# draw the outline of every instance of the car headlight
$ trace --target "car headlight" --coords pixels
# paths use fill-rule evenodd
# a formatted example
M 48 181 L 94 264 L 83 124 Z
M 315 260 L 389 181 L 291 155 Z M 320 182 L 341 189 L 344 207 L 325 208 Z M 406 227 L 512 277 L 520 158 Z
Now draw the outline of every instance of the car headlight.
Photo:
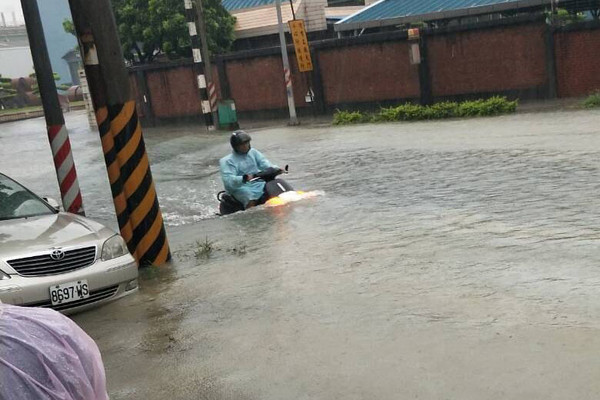
M 10 275 L 9 275 L 5 273 L 1 270 L 0 271 L 0 281 L 7 280 L 11 279 Z
M 128 253 L 128 249 L 126 244 L 123 238 L 119 235 L 115 235 L 104 242 L 102 250 L 102 254 L 101 258 L 105 261 L 113 259 L 124 255 Z

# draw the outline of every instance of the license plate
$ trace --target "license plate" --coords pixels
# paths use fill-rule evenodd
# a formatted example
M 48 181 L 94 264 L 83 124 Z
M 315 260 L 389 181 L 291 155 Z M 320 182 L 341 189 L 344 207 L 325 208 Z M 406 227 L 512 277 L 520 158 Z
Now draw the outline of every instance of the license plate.
M 70 282 L 50 287 L 50 297 L 52 305 L 58 305 L 68 303 L 79 300 L 85 299 L 89 297 L 89 292 L 87 280 L 82 280 L 78 281 Z

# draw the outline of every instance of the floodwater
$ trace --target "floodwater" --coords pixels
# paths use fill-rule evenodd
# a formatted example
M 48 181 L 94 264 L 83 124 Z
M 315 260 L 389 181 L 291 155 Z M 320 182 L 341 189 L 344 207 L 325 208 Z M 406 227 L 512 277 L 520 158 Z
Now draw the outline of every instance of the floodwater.
M 289 182 L 298 189 L 321 191 L 319 196 L 279 208 L 261 209 L 217 218 L 214 195 L 221 189 L 217 160 L 229 151 L 227 134 L 208 133 L 201 127 L 155 128 L 144 132 L 174 259 L 164 268 L 142 270 L 141 292 L 114 303 L 73 317 L 97 342 L 104 356 L 111 399 L 566 399 L 596 399 L 599 393 L 600 305 L 599 241 L 600 237 L 600 111 L 571 111 L 437 122 L 329 127 L 279 127 L 252 132 L 253 145 L 279 166 L 290 164 Z M 40 194 L 58 195 L 42 119 L 0 125 L 0 169 Z M 67 117 L 87 215 L 112 227 L 116 225 L 97 134 L 89 131 L 83 114 L 71 114 Z M 201 249 L 207 242 L 212 249 L 206 258 Z

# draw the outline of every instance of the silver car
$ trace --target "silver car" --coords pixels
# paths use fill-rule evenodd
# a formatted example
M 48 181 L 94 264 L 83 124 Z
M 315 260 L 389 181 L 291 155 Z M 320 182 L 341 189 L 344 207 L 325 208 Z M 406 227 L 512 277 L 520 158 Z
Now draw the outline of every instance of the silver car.
M 51 199 L 43 200 L 7 176 L 0 174 L 0 300 L 5 303 L 28 306 L 47 307 L 66 313 L 77 312 L 121 297 L 136 291 L 138 286 L 138 271 L 136 262 L 129 252 L 122 237 L 104 226 L 91 220 L 74 214 L 59 212 L 57 203 Z

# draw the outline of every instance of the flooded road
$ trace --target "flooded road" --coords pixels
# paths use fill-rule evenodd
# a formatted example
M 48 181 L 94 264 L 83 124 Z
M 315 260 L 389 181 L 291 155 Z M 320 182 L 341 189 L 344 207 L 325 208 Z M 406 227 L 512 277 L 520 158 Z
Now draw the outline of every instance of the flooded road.
M 600 306 L 599 240 L 600 236 L 600 111 L 575 111 L 439 122 L 331 127 L 274 128 L 253 132 L 253 145 L 277 165 L 289 164 L 291 173 L 285 179 L 298 189 L 323 191 L 320 196 L 277 209 L 261 209 L 219 218 L 214 195 L 221 189 L 217 160 L 229 151 L 227 134 L 210 134 L 198 127 L 145 129 L 145 137 L 172 248 L 173 262 L 165 268 L 143 270 L 140 293 L 73 318 L 97 341 L 104 356 L 111 399 L 396 399 L 400 398 L 447 399 L 596 399 L 599 392 Z M 0 170 L 40 193 L 59 196 L 42 119 L 0 125 Z M 97 134 L 89 131 L 84 115 L 72 114 L 67 118 L 87 215 L 115 228 L 114 213 Z M 213 244 L 209 257 L 200 254 L 201 243 Z

